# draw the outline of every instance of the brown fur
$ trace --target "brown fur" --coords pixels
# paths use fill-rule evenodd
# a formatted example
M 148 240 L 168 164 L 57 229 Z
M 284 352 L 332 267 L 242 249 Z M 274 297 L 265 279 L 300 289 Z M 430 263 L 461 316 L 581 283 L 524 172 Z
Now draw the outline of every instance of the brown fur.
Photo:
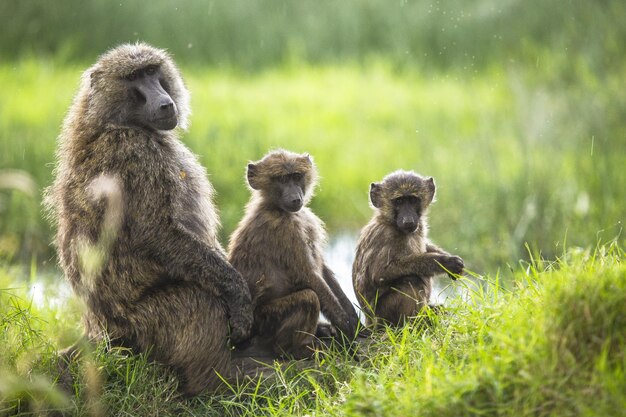
M 375 213 L 370 222 L 362 229 L 357 246 L 355 260 L 353 266 L 353 285 L 361 306 L 365 312 L 368 325 L 381 321 L 394 325 L 401 325 L 407 317 L 415 316 L 423 306 L 427 305 L 432 291 L 432 276 L 445 272 L 442 266 L 453 274 L 460 274 L 464 266 L 461 258 L 449 254 L 431 243 L 427 237 L 427 227 L 426 212 L 435 195 L 435 185 L 433 179 L 419 176 L 413 172 L 397 171 L 384 178 L 382 182 L 372 184 L 370 196 Z M 398 225 L 398 209 L 393 200 L 412 197 L 415 201 L 414 213 L 417 220 L 416 230 L 410 232 L 402 231 Z
M 186 128 L 189 112 L 189 97 L 178 70 L 167 53 L 144 44 L 120 46 L 104 54 L 97 63 L 83 74 L 81 86 L 65 120 L 59 140 L 55 181 L 48 191 L 47 202 L 58 228 L 56 239 L 61 266 L 74 291 L 84 302 L 87 308 L 84 318 L 86 336 L 97 341 L 107 332 L 114 343 L 131 347 L 141 352 L 150 351 L 153 358 L 174 368 L 181 377 L 181 388 L 186 394 L 193 395 L 205 389 L 214 390 L 221 384 L 216 372 L 227 378 L 231 376 L 230 350 L 228 346 L 229 328 L 234 343 L 248 337 L 252 319 L 249 291 L 246 282 L 227 261 L 217 237 L 218 215 L 212 202 L 214 191 L 197 159 L 179 140 L 176 130 L 156 130 L 135 125 L 130 121 L 131 101 L 123 80 L 129 73 L 150 65 L 159 66 L 165 88 L 177 107 L 179 127 Z M 95 264 L 85 255 L 94 252 L 100 255 Z
M 323 223 L 306 205 L 311 199 L 317 176 L 315 165 L 307 154 L 301 155 L 282 150 L 269 153 L 261 160 L 248 166 L 248 180 L 253 195 L 247 206 L 245 215 L 231 238 L 229 248 L 229 261 L 246 279 L 252 293 L 255 319 L 254 332 L 259 343 L 269 345 L 276 355 L 287 355 L 299 358 L 310 356 L 315 333 L 333 333 L 318 323 L 320 310 L 329 319 L 332 325 L 350 339 L 354 337 L 358 320 L 354 307 L 342 291 L 332 272 L 325 263 L 322 255 L 326 237 Z M 302 207 L 293 213 L 280 208 L 281 178 L 295 173 L 302 177 L 301 188 L 303 195 Z

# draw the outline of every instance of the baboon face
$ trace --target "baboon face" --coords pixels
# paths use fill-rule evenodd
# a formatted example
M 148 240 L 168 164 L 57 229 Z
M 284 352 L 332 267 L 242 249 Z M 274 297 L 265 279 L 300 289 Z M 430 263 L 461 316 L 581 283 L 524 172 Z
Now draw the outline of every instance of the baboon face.
M 298 172 L 272 177 L 272 186 L 270 191 L 278 205 L 283 210 L 289 212 L 297 212 L 302 208 L 304 201 L 304 175 Z
M 393 199 L 392 203 L 394 210 L 397 228 L 406 233 L 411 233 L 416 230 L 421 214 L 421 202 L 419 198 L 413 195 L 406 195 Z
M 297 212 L 309 201 L 316 177 L 315 167 L 309 155 L 305 154 L 301 155 L 282 150 L 271 153 L 258 162 L 249 164 L 247 168 L 247 179 L 251 189 L 260 191 L 262 198 L 267 202 L 271 203 L 280 209 L 287 212 Z
M 432 177 L 424 178 L 412 172 L 398 171 L 388 175 L 381 183 L 372 183 L 370 189 L 370 199 L 374 207 L 380 210 L 381 214 L 386 221 L 395 225 L 397 229 L 405 233 L 414 233 L 420 225 L 420 220 L 433 200 L 435 193 L 435 184 Z
M 138 68 L 123 78 L 123 82 L 126 87 L 128 95 L 130 108 L 128 114 L 128 122 L 132 123 L 155 130 L 170 130 L 176 127 L 178 123 L 178 111 L 176 105 L 168 93 L 168 85 L 158 65 L 150 65 L 143 68 Z
M 165 51 L 157 49 L 145 44 L 127 44 L 114 49 L 103 55 L 94 66 L 87 71 L 83 83 L 88 94 L 87 105 L 87 115 L 94 124 L 107 124 L 116 127 L 137 127 L 153 131 L 162 131 L 171 130 L 178 126 L 186 129 L 189 112 L 189 96 L 177 69 L 169 56 Z

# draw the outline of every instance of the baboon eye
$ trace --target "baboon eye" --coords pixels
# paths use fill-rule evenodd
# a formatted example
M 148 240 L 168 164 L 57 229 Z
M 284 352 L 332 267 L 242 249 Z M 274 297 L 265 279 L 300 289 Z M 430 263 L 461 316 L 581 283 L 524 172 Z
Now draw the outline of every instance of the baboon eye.
M 412 196 L 408 195 L 410 196 L 404 196 L 396 198 L 392 200 L 394 205 L 397 206 L 403 204 L 419 205 L 420 201 L 418 197 Z
M 134 81 L 138 78 L 139 72 L 136 70 L 132 72 L 125 77 L 128 81 Z
M 303 176 L 301 173 L 294 173 L 292 174 L 292 178 L 294 181 L 298 181 L 298 182 L 302 180 Z
M 147 66 L 145 70 L 146 75 L 147 75 L 151 76 L 155 74 L 157 70 L 157 67 L 155 66 Z

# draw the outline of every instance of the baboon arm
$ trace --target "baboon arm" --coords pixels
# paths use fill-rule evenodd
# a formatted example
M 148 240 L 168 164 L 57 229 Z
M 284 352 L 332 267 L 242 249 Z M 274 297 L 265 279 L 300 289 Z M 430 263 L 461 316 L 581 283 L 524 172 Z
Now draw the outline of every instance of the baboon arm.
M 352 303 L 343 291 L 332 270 L 325 264 L 323 266 L 323 278 L 330 289 L 335 295 L 340 305 L 349 318 L 350 320 L 350 329 L 354 328 L 355 332 L 359 321 L 356 311 Z
M 429 253 L 438 253 L 442 254 L 447 255 L 449 256 L 450 254 L 441 248 L 431 242 L 428 242 L 426 246 L 426 252 Z
M 178 227 L 172 227 L 167 233 L 168 245 L 159 244 L 157 239 L 151 249 L 159 258 L 170 276 L 184 280 L 197 282 L 210 293 L 222 299 L 227 309 L 232 329 L 231 338 L 235 343 L 244 339 L 248 336 L 252 322 L 251 297 L 248 286 L 241 275 L 230 265 L 218 249 L 212 248 L 192 235 Z
M 171 233 L 167 233 L 171 244 L 161 246 L 160 250 L 163 257 L 161 258 L 165 267 L 174 276 L 179 277 L 184 280 L 195 281 L 215 295 L 222 298 L 229 303 L 241 304 L 250 303 L 251 298 L 247 283 L 243 278 L 228 262 L 218 249 L 212 248 L 192 235 L 179 228 L 174 227 Z
M 434 253 L 450 257 L 455 257 L 452 255 L 446 251 L 434 244 L 430 242 L 428 242 L 426 246 L 426 249 L 427 253 Z M 449 277 L 455 280 L 457 279 L 455 275 L 456 274 L 460 274 L 462 271 L 453 271 L 453 273 L 448 272 Z M 458 256 L 454 258 L 457 258 L 459 263 L 460 263 L 461 269 L 464 267 L 462 259 L 461 260 Z
M 379 260 L 376 267 L 372 271 L 372 278 L 377 286 L 386 286 L 399 277 L 410 275 L 417 275 L 423 277 L 431 277 L 444 271 L 438 263 L 441 261 L 440 257 L 446 255 L 436 252 L 428 252 L 411 255 L 402 259 L 395 259 L 391 258 L 388 262 Z
M 331 288 L 327 283 L 324 277 L 320 276 L 311 276 L 308 280 L 310 287 L 314 290 L 318 297 L 320 302 L 320 308 L 322 312 L 330 322 L 348 337 L 353 338 L 356 332 L 356 328 L 358 320 L 354 321 L 352 314 L 344 310 L 339 299 Z M 353 309 L 353 315 L 356 316 L 356 314 Z

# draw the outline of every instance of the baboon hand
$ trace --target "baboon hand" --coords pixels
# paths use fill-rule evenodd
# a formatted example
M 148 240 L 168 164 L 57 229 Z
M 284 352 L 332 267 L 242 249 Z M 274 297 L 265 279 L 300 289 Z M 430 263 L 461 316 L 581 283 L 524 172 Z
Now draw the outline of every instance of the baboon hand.
M 441 256 L 439 260 L 438 258 L 439 263 L 444 267 L 449 274 L 451 278 L 456 279 L 454 275 L 458 275 L 462 274 L 464 267 L 464 262 L 462 258 L 458 256 L 452 255 Z
M 229 321 L 230 327 L 231 328 L 230 339 L 232 344 L 236 345 L 244 341 L 250 337 L 253 320 L 252 310 L 250 305 L 245 305 L 237 311 L 232 311 Z
M 355 312 L 353 315 L 348 314 L 342 315 L 341 320 L 340 318 L 340 323 L 336 323 L 336 325 L 347 338 L 353 339 L 356 334 L 357 329 L 358 325 L 358 317 Z
M 318 323 L 316 330 L 316 335 L 315 333 L 316 338 L 322 339 L 324 338 L 329 339 L 337 337 L 337 330 L 329 323 Z

